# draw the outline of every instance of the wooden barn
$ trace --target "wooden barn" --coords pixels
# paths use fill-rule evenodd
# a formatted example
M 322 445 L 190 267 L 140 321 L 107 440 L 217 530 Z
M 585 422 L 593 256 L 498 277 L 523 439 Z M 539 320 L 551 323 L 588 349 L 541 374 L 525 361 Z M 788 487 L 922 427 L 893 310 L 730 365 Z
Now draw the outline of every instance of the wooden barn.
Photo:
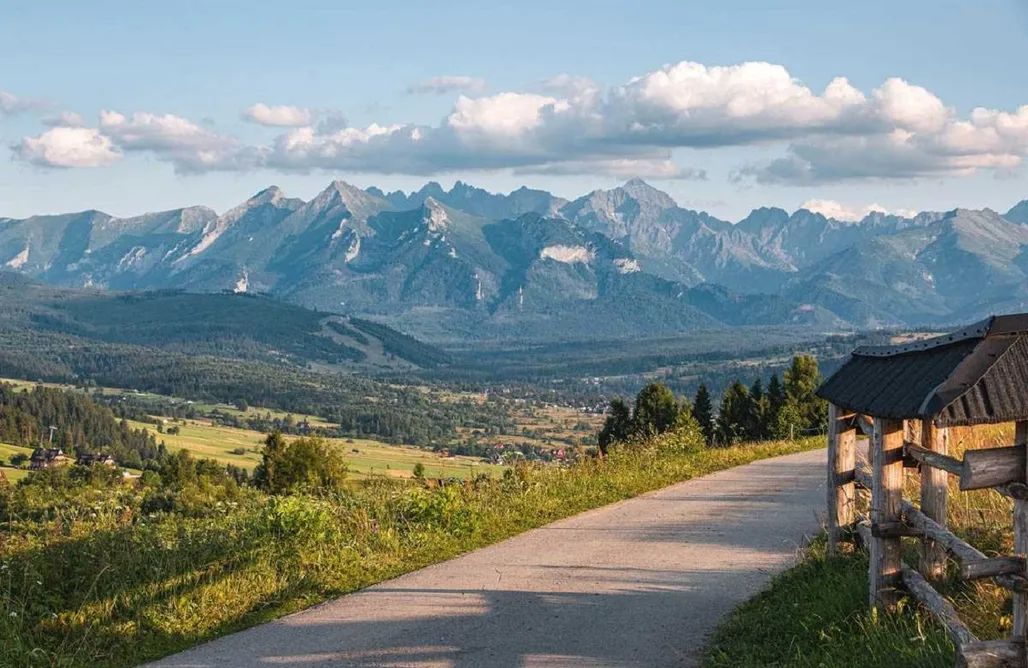
M 1028 314 L 996 316 L 944 336 L 890 346 L 858 348 L 817 393 L 830 403 L 828 433 L 828 524 L 830 549 L 835 552 L 843 538 L 856 535 L 868 545 L 870 554 L 870 603 L 886 610 L 893 609 L 903 590 L 919 599 L 947 629 L 958 649 L 958 666 L 1028 666 L 1024 642 L 1028 635 L 1028 498 L 1026 448 L 1028 441 Z M 990 558 L 946 529 L 949 476 L 959 479 L 959 490 L 990 488 L 1014 499 L 1015 556 Z M 961 564 L 961 576 L 968 579 L 990 577 L 1011 591 L 1014 601 L 1014 637 L 1006 641 L 979 641 L 959 619 L 954 607 L 929 584 L 944 575 L 949 554 Z M 950 428 L 1015 422 L 1015 442 L 1006 447 L 965 451 L 961 460 L 949 455 Z M 904 469 L 920 471 L 921 507 L 903 498 Z M 920 560 L 916 570 L 903 563 L 901 538 L 911 536 L 920 540 Z M 858 513 L 858 501 L 870 491 L 867 516 Z M 861 443 L 865 435 L 869 443 L 865 456 Z

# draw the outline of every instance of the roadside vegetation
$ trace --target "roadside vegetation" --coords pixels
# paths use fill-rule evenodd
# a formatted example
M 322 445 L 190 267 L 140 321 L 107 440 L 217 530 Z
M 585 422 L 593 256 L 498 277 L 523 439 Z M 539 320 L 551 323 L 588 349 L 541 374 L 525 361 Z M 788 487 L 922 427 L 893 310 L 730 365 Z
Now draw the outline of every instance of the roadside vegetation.
M 820 447 L 820 438 L 711 449 L 692 428 L 611 446 L 605 458 L 587 457 L 567 466 L 525 464 L 509 468 L 501 478 L 480 477 L 462 484 L 436 485 L 424 480 L 341 480 L 346 461 L 326 457 L 320 438 L 305 438 L 267 448 L 260 468 L 249 480 L 226 475 L 224 466 L 180 452 L 168 457 L 159 472 L 149 471 L 136 480 L 125 480 L 109 467 L 66 467 L 42 470 L 0 491 L 0 666 L 130 666 L 285 614 L 571 515 L 700 475 L 763 458 Z
M 868 563 L 865 550 L 856 548 L 849 554 L 829 559 L 823 539 L 813 542 L 799 566 L 776 578 L 766 591 L 738 608 L 711 639 L 702 665 L 706 668 L 840 668 L 857 665 L 868 668 L 947 668 L 953 665 L 955 649 L 943 630 L 912 598 L 904 599 L 896 615 L 878 615 L 868 607 Z M 989 489 L 961 493 L 954 482 L 950 488 L 948 514 L 949 528 L 990 556 L 1013 553 L 1012 502 Z M 963 582 L 958 579 L 955 565 L 951 563 L 948 578 L 937 587 L 950 600 L 976 636 L 984 640 L 1005 638 L 1011 634 L 1011 602 L 1006 592 L 989 581 Z M 974 429 L 953 429 L 950 442 L 958 458 L 964 449 L 993 447 L 1014 442 L 1011 424 Z M 914 475 L 909 473 L 903 496 L 917 502 L 920 488 Z M 917 564 L 916 540 L 904 538 L 905 560 L 910 564 Z

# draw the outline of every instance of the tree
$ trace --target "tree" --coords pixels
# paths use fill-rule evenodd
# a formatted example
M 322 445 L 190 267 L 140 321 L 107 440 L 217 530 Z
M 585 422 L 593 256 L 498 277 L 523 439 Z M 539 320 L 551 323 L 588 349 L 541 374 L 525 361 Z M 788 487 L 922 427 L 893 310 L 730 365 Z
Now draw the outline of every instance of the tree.
M 651 383 L 643 388 L 637 396 L 633 418 L 634 430 L 637 434 L 647 435 L 660 434 L 672 429 L 675 425 L 682 409 L 671 390 L 661 383 Z
M 738 380 L 736 380 L 730 387 L 725 390 L 717 419 L 717 425 L 716 436 L 718 443 L 724 446 L 735 444 L 743 440 L 746 434 L 746 424 L 749 407 L 749 389 Z
M 348 468 L 340 450 L 319 437 L 309 437 L 299 438 L 285 444 L 280 432 L 268 436 L 261 465 L 255 470 L 254 479 L 258 486 L 273 494 L 290 493 L 303 490 L 325 491 L 338 489 L 342 486 Z
M 763 440 L 769 437 L 771 429 L 769 421 L 769 400 L 764 391 L 761 379 L 757 378 L 749 390 L 747 413 L 745 423 L 745 436 L 747 440 Z
M 703 434 L 704 440 L 709 447 L 713 442 L 715 425 L 713 411 L 713 407 L 708 388 L 704 383 L 701 383 L 696 393 L 692 409 L 692 414 L 698 423 Z
M 810 355 L 798 355 L 793 358 L 792 363 L 784 375 L 784 386 L 787 403 L 792 401 L 800 418 L 800 422 L 797 427 L 808 433 L 814 430 L 824 431 L 827 423 L 827 403 L 815 395 L 816 391 L 821 384 L 822 380 L 816 358 Z
M 774 373 L 769 381 L 766 394 L 768 399 L 768 412 L 767 421 L 769 428 L 769 435 L 773 435 L 773 432 L 778 420 L 778 415 L 785 402 L 785 395 L 777 373 Z
M 608 416 L 598 438 L 598 443 L 601 453 L 606 454 L 610 445 L 627 440 L 633 433 L 633 423 L 629 407 L 622 398 L 616 397 L 611 402 Z
M 425 468 L 423 463 L 419 462 L 414 465 L 413 471 L 413 475 L 415 479 L 421 480 L 425 480 Z

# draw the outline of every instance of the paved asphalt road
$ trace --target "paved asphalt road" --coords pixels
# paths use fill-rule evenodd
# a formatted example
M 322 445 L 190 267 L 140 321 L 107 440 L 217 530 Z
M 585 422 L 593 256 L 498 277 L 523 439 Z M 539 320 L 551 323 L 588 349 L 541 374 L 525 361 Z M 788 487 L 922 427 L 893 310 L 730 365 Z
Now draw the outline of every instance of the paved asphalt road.
M 666 668 L 695 665 L 695 656 L 720 618 L 761 589 L 772 575 L 793 565 L 804 538 L 818 531 L 824 504 L 825 451 L 817 451 L 758 462 L 680 484 L 644 496 L 569 518 L 450 561 L 432 566 L 256 628 L 228 636 L 151 665 L 160 668 L 399 666 L 462 668 L 590 668 L 613 666 Z

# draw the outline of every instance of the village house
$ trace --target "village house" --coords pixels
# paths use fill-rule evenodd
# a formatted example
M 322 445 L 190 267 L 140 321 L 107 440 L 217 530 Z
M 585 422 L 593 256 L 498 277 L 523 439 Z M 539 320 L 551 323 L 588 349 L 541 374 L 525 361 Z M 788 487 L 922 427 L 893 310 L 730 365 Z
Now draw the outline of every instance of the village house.
M 30 459 L 30 469 L 35 470 L 39 470 L 70 463 L 72 459 L 65 455 L 61 449 L 44 448 L 40 447 L 35 449 Z
M 116 464 L 114 460 L 110 455 L 104 454 L 81 454 L 77 458 L 76 464 L 83 466 L 104 465 L 114 467 Z

